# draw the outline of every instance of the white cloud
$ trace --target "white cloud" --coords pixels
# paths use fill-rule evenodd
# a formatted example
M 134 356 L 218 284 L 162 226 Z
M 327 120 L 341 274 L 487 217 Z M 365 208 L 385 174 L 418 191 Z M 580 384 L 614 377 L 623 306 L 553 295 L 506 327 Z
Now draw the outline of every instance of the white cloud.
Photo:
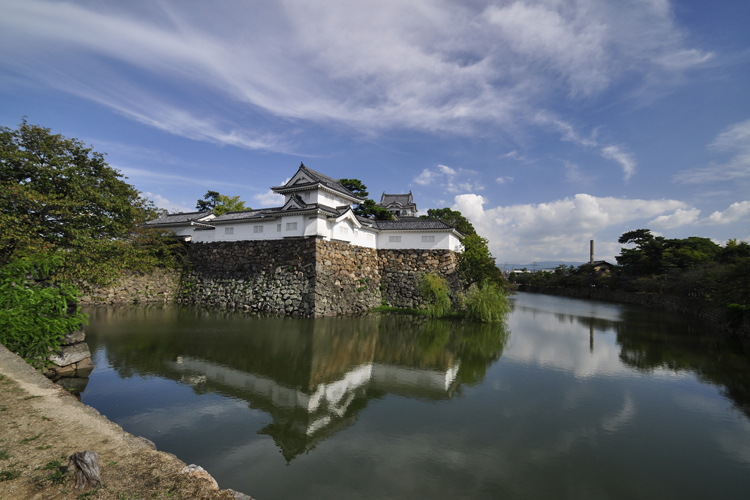
M 732 204 L 725 211 L 715 211 L 707 218 L 701 221 L 704 224 L 727 224 L 739 221 L 750 216 L 750 201 L 744 201 L 740 202 L 736 202 Z
M 485 209 L 486 199 L 478 194 L 463 194 L 455 197 L 452 208 L 459 211 L 470 220 L 480 234 L 489 239 L 491 252 L 499 261 L 526 262 L 542 259 L 588 260 L 588 240 L 596 239 L 599 258 L 612 258 L 619 252 L 620 246 L 615 240 L 602 240 L 594 236 L 609 233 L 620 234 L 629 229 L 631 224 L 644 222 L 663 215 L 675 215 L 679 209 L 690 215 L 694 211 L 683 202 L 675 200 L 650 200 L 603 197 L 581 194 L 547 203 L 513 205 Z
M 709 147 L 719 153 L 728 153 L 732 156 L 726 162 L 715 163 L 702 167 L 686 170 L 674 176 L 674 180 L 679 183 L 692 184 L 721 181 L 734 181 L 740 179 L 750 178 L 750 120 L 731 125 L 719 134 Z
M 269 189 L 266 193 L 257 194 L 252 198 L 259 203 L 261 208 L 270 207 L 274 207 L 283 205 L 284 201 L 284 196 L 276 193 L 270 190 Z
M 661 215 L 652 220 L 648 223 L 649 227 L 653 227 L 655 229 L 670 229 L 685 225 L 694 223 L 697 219 L 700 213 L 699 209 L 692 208 L 690 209 L 677 209 L 671 214 Z

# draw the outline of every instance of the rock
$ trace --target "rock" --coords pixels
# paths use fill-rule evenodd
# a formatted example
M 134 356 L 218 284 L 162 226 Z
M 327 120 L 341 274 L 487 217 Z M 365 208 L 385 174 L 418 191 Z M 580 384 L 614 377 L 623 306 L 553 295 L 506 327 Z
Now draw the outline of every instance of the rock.
M 231 489 L 227 489 L 226 491 L 227 491 L 232 495 L 235 500 L 253 500 L 251 497 L 245 494 Z
M 65 377 L 71 377 L 75 376 L 76 370 L 76 364 L 72 364 L 65 366 L 61 366 L 51 367 L 48 371 L 53 373 L 51 377 L 53 380 Z
M 65 366 L 70 365 L 91 356 L 88 345 L 84 342 L 80 342 L 72 345 L 63 346 L 59 352 L 49 356 L 48 360 L 59 366 Z
M 183 469 L 182 473 L 190 476 L 209 481 L 211 484 L 213 489 L 218 490 L 219 488 L 218 484 L 214 478 L 206 471 L 201 467 L 194 464 L 190 464 Z
M 94 366 L 92 362 L 90 356 L 76 363 L 76 369 L 75 376 L 84 378 L 89 376 L 93 370 Z
M 69 345 L 84 341 L 85 337 L 85 332 L 81 329 L 77 330 L 79 331 L 69 333 L 64 336 L 61 342 L 62 345 Z

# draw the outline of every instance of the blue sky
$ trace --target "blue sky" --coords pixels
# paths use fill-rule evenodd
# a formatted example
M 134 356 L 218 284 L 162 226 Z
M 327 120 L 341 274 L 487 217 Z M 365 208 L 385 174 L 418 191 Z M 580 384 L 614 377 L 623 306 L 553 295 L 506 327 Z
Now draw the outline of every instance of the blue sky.
M 596 258 L 612 260 L 619 252 L 618 237 L 625 231 L 644 227 L 668 238 L 704 236 L 723 244 L 730 237 L 750 241 L 750 4 L 747 0 L 699 1 L 640 0 L 432 1 L 425 0 L 343 1 L 88 1 L 0 0 L 0 124 L 14 129 L 23 118 L 94 146 L 144 194 L 162 208 L 189 212 L 208 189 L 241 198 L 254 208 L 279 204 L 268 188 L 289 179 L 301 162 L 332 177 L 360 178 L 377 201 L 382 193 L 413 192 L 420 212 L 448 206 L 461 211 L 487 239 L 498 262 L 587 261 L 590 238 L 596 241 Z

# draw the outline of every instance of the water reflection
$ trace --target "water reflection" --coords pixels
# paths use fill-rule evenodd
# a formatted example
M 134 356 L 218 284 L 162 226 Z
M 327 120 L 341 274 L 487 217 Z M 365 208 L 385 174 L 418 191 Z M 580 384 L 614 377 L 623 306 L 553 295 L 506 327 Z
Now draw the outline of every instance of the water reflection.
M 93 308 L 87 311 L 91 316 L 91 349 L 105 352 L 107 363 L 122 377 L 153 375 L 190 385 L 197 394 L 214 392 L 247 402 L 249 407 L 269 414 L 272 421 L 258 432 L 271 437 L 288 462 L 351 424 L 369 402 L 389 394 L 427 401 L 449 400 L 465 386 L 481 382 L 489 366 L 500 358 L 510 335 L 504 325 L 472 325 L 403 316 L 373 316 L 308 320 L 287 318 L 252 318 L 236 313 L 216 313 L 172 306 L 151 307 Z
M 750 342 L 728 337 L 724 334 L 711 329 L 710 325 L 692 318 L 636 307 L 547 296 L 539 296 L 528 302 L 522 300 L 514 308 L 524 314 L 513 317 L 510 324 L 515 333 L 512 357 L 571 372 L 580 377 L 603 376 L 631 376 L 639 373 L 674 376 L 695 375 L 704 382 L 719 386 L 723 395 L 731 400 L 736 408 L 750 418 Z M 588 352 L 581 349 L 584 339 L 588 339 Z

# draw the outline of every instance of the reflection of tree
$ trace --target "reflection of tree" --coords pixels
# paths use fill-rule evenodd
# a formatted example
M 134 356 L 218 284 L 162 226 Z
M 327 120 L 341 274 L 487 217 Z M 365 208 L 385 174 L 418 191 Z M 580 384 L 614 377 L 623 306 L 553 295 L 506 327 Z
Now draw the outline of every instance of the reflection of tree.
M 664 369 L 677 372 L 684 371 L 695 373 L 699 380 L 721 387 L 723 395 L 731 400 L 735 406 L 750 418 L 750 362 L 747 349 L 743 349 L 740 341 L 717 334 L 713 335 L 699 324 L 687 320 L 676 327 L 674 320 L 667 316 L 658 313 L 632 310 L 623 312 L 623 322 L 616 324 L 617 342 L 621 346 L 620 358 L 624 363 L 640 371 L 650 372 L 656 369 Z
M 92 309 L 89 331 L 92 350 L 104 345 L 109 364 L 123 377 L 154 375 L 190 384 L 197 393 L 215 391 L 245 400 L 253 408 L 269 413 L 274 421 L 260 432 L 271 435 L 288 460 L 312 448 L 319 442 L 356 421 L 356 416 L 370 401 L 391 393 L 407 397 L 433 400 L 450 398 L 461 384 L 474 384 L 482 381 L 488 367 L 500 358 L 510 335 L 503 324 L 479 324 L 432 320 L 427 318 L 398 315 L 310 319 L 248 317 L 240 313 L 207 313 L 194 309 L 166 306 L 162 307 Z

